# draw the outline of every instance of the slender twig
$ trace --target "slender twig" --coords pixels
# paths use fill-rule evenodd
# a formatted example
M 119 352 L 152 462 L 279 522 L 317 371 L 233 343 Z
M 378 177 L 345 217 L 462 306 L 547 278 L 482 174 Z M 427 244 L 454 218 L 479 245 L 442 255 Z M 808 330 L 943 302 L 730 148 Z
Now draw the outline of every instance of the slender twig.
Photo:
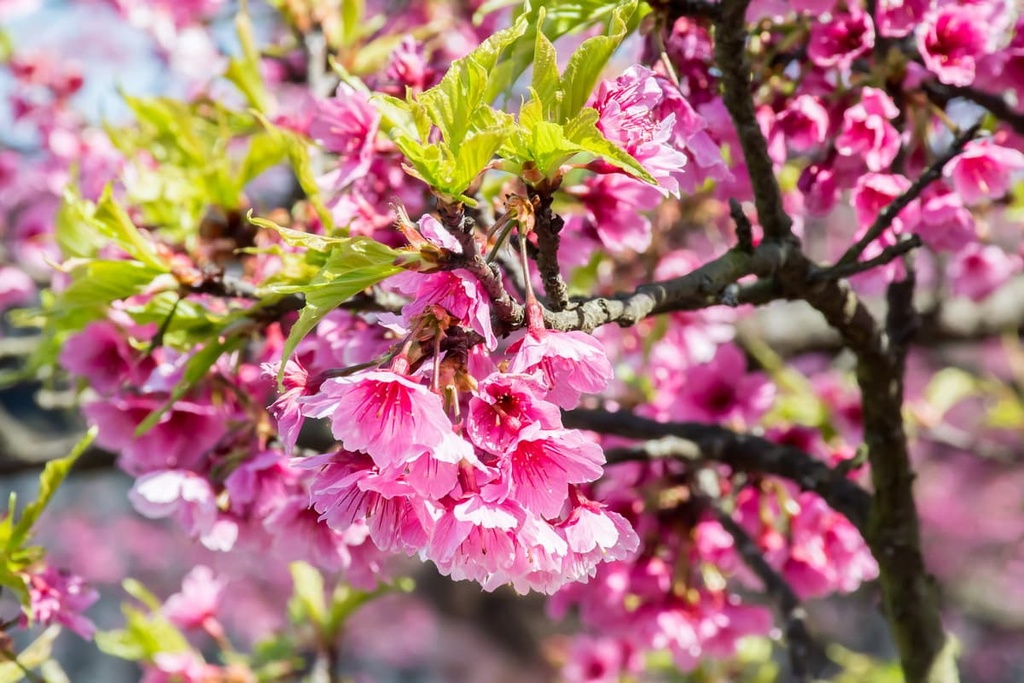
M 944 106 L 950 99 L 963 98 L 971 101 L 987 109 L 991 114 L 1008 125 L 1020 135 L 1024 135 L 1024 112 L 1016 110 L 1004 97 L 998 94 L 983 91 L 967 86 L 950 86 L 934 81 L 927 81 L 921 85 L 926 95 L 935 103 Z
M 560 243 L 560 232 L 563 226 L 563 219 L 552 211 L 553 192 L 528 188 L 528 195 L 535 205 L 535 230 L 538 250 L 536 260 L 541 276 L 550 308 L 554 311 L 563 311 L 569 308 L 568 288 L 562 276 L 558 258 Z
M 716 19 L 715 44 L 715 61 L 722 73 L 723 101 L 734 123 L 750 179 L 755 191 L 755 204 L 759 221 L 768 240 L 777 241 L 793 239 L 791 232 L 792 221 L 785 212 L 772 162 L 767 152 L 767 143 L 756 117 L 750 90 L 751 76 L 747 58 L 746 41 L 747 37 L 745 16 L 750 0 L 724 0 L 720 3 L 721 11 Z
M 835 266 L 815 271 L 809 275 L 809 282 L 819 282 L 847 277 L 868 271 L 880 266 L 885 265 L 915 249 L 923 245 L 920 236 L 912 234 L 898 242 L 887 247 L 876 256 L 870 259 Z
M 830 662 L 821 645 L 809 633 L 806 622 L 807 614 L 794 590 L 771 566 L 756 543 L 742 526 L 709 497 L 702 497 L 705 506 L 733 539 L 737 552 L 762 583 L 765 591 L 778 605 L 788 648 L 793 679 L 802 682 L 818 679 L 828 667 Z
M 742 206 L 739 201 L 734 198 L 729 199 L 730 214 L 736 226 L 737 245 L 737 249 L 746 253 L 752 253 L 754 248 L 753 243 L 753 229 L 750 221 L 744 212 Z
M 841 266 L 855 262 L 867 246 L 881 235 L 893 222 L 900 212 L 921 195 L 930 184 L 939 179 L 946 164 L 962 152 L 964 148 L 977 134 L 980 129 L 980 123 L 972 126 L 958 135 L 947 150 L 941 155 L 913 182 L 909 188 L 884 208 L 862 237 L 844 253 L 836 265 Z

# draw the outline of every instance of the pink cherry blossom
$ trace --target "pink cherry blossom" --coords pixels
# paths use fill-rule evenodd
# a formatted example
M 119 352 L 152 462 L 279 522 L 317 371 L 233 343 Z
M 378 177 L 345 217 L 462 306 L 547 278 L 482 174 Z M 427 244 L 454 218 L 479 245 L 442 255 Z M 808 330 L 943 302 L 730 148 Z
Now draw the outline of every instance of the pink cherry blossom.
M 317 394 L 298 399 L 306 416 L 317 418 L 330 417 L 333 435 L 349 450 L 367 452 L 380 467 L 385 468 L 412 461 L 424 451 L 440 444 L 446 434 L 451 432 L 451 423 L 445 413 L 440 397 L 404 376 L 392 371 L 371 370 L 344 377 L 331 378 L 323 382 Z
M 578 484 L 593 481 L 600 477 L 605 459 L 600 447 L 575 430 L 544 429 L 538 422 L 523 427 L 515 444 L 502 459 L 502 465 L 508 468 L 512 486 L 511 495 L 527 510 L 548 518 L 557 517 L 568 496 L 568 484 Z
M 862 231 L 867 229 L 877 218 L 882 210 L 910 187 L 910 181 L 902 175 L 875 173 L 868 173 L 860 178 L 852 194 L 852 200 L 858 223 Z M 902 210 L 892 222 L 892 230 L 897 233 L 912 229 L 918 222 L 918 211 L 916 203 L 911 203 L 908 207 Z
M 1018 150 L 1002 146 L 989 139 L 973 141 L 964 147 L 964 151 L 953 159 L 944 169 L 944 174 L 952 183 L 956 192 L 961 195 L 965 204 L 975 204 L 985 199 L 1000 199 L 1009 189 L 1013 176 L 1024 169 L 1024 155 Z
M 782 112 L 776 117 L 768 138 L 769 146 L 774 148 L 773 158 L 785 159 L 787 146 L 797 153 L 811 152 L 825 140 L 829 127 L 829 114 L 816 96 L 804 94 L 792 100 Z
M 933 4 L 934 0 L 881 0 L 877 6 L 878 31 L 880 35 L 888 37 L 904 37 L 913 31 L 921 22 L 925 14 Z
M 957 193 L 939 191 L 923 197 L 920 206 L 920 219 L 918 232 L 928 245 L 939 250 L 956 252 L 978 238 L 973 215 L 965 207 L 961 196 Z
M 613 81 L 603 81 L 599 86 L 592 105 L 600 115 L 597 126 L 608 139 L 624 148 L 658 181 L 660 187 L 668 193 L 678 195 L 680 178 L 687 163 L 687 157 L 671 144 L 676 121 L 675 113 L 670 112 L 660 117 L 655 113 L 664 98 L 663 84 L 651 70 L 641 66 L 633 66 Z
M 87 587 L 80 577 L 56 569 L 50 566 L 45 566 L 39 569 L 25 572 L 24 576 L 30 599 L 26 612 L 22 617 L 23 626 L 27 626 L 26 618 L 40 624 L 47 625 L 55 623 L 65 626 L 83 638 L 91 639 L 96 626 L 82 613 L 99 599 L 99 595 L 94 589 Z
M 515 355 L 509 367 L 510 372 L 528 374 L 540 369 L 549 388 L 548 400 L 565 409 L 575 408 L 582 393 L 598 393 L 604 390 L 613 377 L 611 365 L 601 344 L 590 335 L 580 331 L 535 330 L 528 332 L 526 336 L 510 349 Z
M 321 182 L 326 186 L 340 190 L 366 175 L 371 167 L 374 148 L 374 142 L 380 126 L 380 114 L 370 103 L 366 94 L 346 84 L 342 84 L 333 98 L 320 101 L 309 130 L 311 137 L 322 144 L 324 148 L 339 155 L 339 166 L 324 177 Z
M 546 429 L 556 429 L 562 427 L 560 412 L 556 406 L 543 400 L 548 390 L 542 380 L 533 375 L 519 374 L 496 374 L 489 376 L 479 384 L 477 393 L 470 399 L 466 425 L 467 434 L 481 448 L 497 455 L 503 454 L 516 440 L 524 427 L 536 422 Z
M 21 269 L 13 266 L 0 265 L 0 313 L 6 309 L 29 304 L 35 296 L 36 286 L 31 277 Z
M 108 395 L 114 393 L 124 382 L 141 385 L 156 366 L 153 358 L 132 349 L 125 333 L 107 321 L 97 321 L 88 324 L 82 331 L 70 337 L 60 354 L 60 362 L 71 373 L 87 380 L 90 386 L 100 393 Z
M 136 427 L 153 411 L 162 407 L 165 399 L 126 396 L 107 400 L 99 400 L 85 405 L 82 410 L 90 422 L 98 427 L 97 444 L 119 453 L 118 464 L 128 473 L 136 476 L 152 471 L 173 468 L 192 469 L 198 467 L 204 455 L 220 441 L 227 431 L 225 410 L 210 404 L 181 400 L 163 414 L 157 424 L 143 435 L 135 436 Z
M 959 296 L 964 296 L 976 301 L 981 301 L 1003 284 L 1021 268 L 1021 258 L 1015 255 L 1009 255 L 997 246 L 973 243 L 955 253 L 954 259 L 949 268 L 949 272 L 953 293 Z
M 831 167 L 819 164 L 809 164 L 802 172 L 798 181 L 798 188 L 804 197 L 804 207 L 811 216 L 823 216 L 829 213 L 835 206 L 839 198 L 839 189 L 834 172 Z
M 198 537 L 205 546 L 214 550 L 230 550 L 238 537 L 238 525 L 232 518 L 219 512 L 213 488 L 205 478 L 192 472 L 179 470 L 167 470 L 148 473 L 138 478 L 129 493 L 129 498 L 136 510 L 145 517 L 156 519 L 173 516 L 189 536 Z
M 497 340 L 494 335 L 491 323 L 490 300 L 479 280 L 464 270 L 426 274 L 408 273 L 406 283 L 416 287 L 402 290 L 414 295 L 412 301 L 402 308 L 402 315 L 410 327 L 413 319 L 436 305 L 448 312 L 460 325 L 477 332 L 486 340 L 489 349 L 497 348 Z
M 643 214 L 659 206 L 663 198 L 658 189 L 638 180 L 622 175 L 596 175 L 586 179 L 582 185 L 573 187 L 569 191 L 580 199 L 585 212 L 582 226 L 570 226 L 570 229 L 580 230 L 588 228 L 593 229 L 602 245 L 612 253 L 631 251 L 642 253 L 650 246 L 652 236 L 650 220 Z
M 310 393 L 309 376 L 306 370 L 297 360 L 289 359 L 286 363 L 283 381 L 285 390 L 267 409 L 277 422 L 279 437 L 287 455 L 291 454 L 304 421 L 304 417 L 299 399 Z M 280 363 L 264 363 L 262 367 L 263 375 L 276 379 Z
M 977 60 L 986 54 L 990 28 L 974 8 L 953 4 L 946 4 L 929 12 L 917 29 L 917 46 L 926 67 L 944 83 L 957 86 L 969 86 L 974 81 Z
M 876 88 L 866 87 L 861 91 L 861 101 L 844 112 L 842 128 L 835 142 L 837 151 L 844 156 L 862 158 L 869 169 L 873 171 L 880 171 L 889 167 L 899 152 L 900 146 L 900 135 L 891 123 L 899 114 L 899 110 L 886 93 Z
M 851 5 L 846 12 L 835 12 L 829 20 L 816 22 L 812 25 L 808 48 L 808 56 L 815 65 L 824 68 L 838 68 L 844 71 L 849 70 L 854 60 L 866 53 L 874 45 L 875 35 L 873 24 L 868 14 L 855 5 Z
M 162 612 L 176 625 L 185 629 L 203 628 L 208 621 L 216 620 L 226 582 L 216 576 L 213 570 L 205 565 L 195 566 L 183 579 L 181 591 L 170 596 L 162 607 Z
M 746 369 L 746 360 L 739 348 L 732 344 L 721 345 L 710 362 L 692 366 L 686 374 L 684 385 L 668 409 L 674 419 L 722 423 L 754 424 L 768 409 L 775 397 L 774 387 L 763 374 L 758 372 L 748 373 Z

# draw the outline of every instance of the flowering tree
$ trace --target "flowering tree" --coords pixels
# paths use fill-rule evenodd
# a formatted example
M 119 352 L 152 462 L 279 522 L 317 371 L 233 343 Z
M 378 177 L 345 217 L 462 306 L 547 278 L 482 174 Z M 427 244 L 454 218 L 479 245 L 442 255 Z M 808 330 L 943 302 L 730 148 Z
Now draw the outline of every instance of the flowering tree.
M 34 524 L 71 466 L 115 453 L 117 466 L 133 479 L 129 499 L 143 517 L 169 518 L 197 543 L 221 553 L 260 552 L 266 565 L 293 563 L 292 631 L 247 655 L 232 648 L 224 632 L 225 584 L 203 565 L 164 603 L 131 579 L 124 628 L 94 634 L 102 651 L 142 663 L 147 681 L 335 680 L 338 639 L 351 612 L 381 592 L 402 587 L 414 556 L 454 580 L 546 594 L 552 618 L 575 613 L 581 630 L 565 653 L 565 680 L 602 681 L 641 675 L 659 650 L 684 674 L 708 659 L 730 659 L 746 637 L 781 640 L 795 681 L 834 675 L 843 665 L 808 625 L 803 601 L 869 586 L 878 594 L 906 681 L 958 681 L 957 644 L 942 623 L 943 598 L 925 560 L 950 567 L 940 541 L 927 548 L 929 526 L 957 496 L 968 527 L 985 514 L 956 476 L 985 478 L 1021 457 L 1021 239 L 1024 156 L 1024 23 L 1007 0 L 563 1 L 536 4 L 271 0 L 266 4 L 115 0 L 102 9 L 145 32 L 173 87 L 164 97 L 121 95 L 132 121 L 97 124 L 75 107 L 88 78 L 64 55 L 24 49 L 13 32 L 2 43 L 13 129 L 0 154 L 0 309 L 7 309 L 9 341 L 32 339 L 6 381 L 42 380 L 76 390 L 89 431 L 70 456 L 47 463 L 35 503 L 11 507 L 0 526 L 0 584 L 23 610 L 3 630 L 56 623 L 91 639 L 93 590 L 30 543 Z M 985 549 L 1007 537 L 981 530 L 956 548 L 984 565 Z M 47 657 L 3 646 L 15 676 Z M 234 45 L 219 49 L 213 31 L 233 19 Z M 206 659 L 194 636 L 204 631 L 221 652 Z M 0 0 L 4 17 L 34 4 Z M 970 356 L 951 367 L 951 340 Z

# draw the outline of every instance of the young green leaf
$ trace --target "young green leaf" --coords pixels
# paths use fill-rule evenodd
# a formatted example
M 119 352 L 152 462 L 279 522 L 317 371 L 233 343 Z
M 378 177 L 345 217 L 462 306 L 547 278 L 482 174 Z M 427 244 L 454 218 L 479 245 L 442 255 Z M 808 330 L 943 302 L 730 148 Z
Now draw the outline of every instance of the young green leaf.
M 630 0 L 616 7 L 613 11 L 607 35 L 601 36 L 594 36 L 585 40 L 571 57 L 561 78 L 560 89 L 563 95 L 560 121 L 566 121 L 576 116 L 589 99 L 600 76 L 610 58 L 629 31 L 627 23 L 637 10 L 637 0 Z
M 43 511 L 52 499 L 57 489 L 66 477 L 72 466 L 93 442 L 97 433 L 97 429 L 94 425 L 79 441 L 68 455 L 62 458 L 48 462 L 40 476 L 40 483 L 39 492 L 35 501 L 26 506 L 7 540 L 5 551 L 9 553 L 21 547 L 30 535 L 32 528 Z

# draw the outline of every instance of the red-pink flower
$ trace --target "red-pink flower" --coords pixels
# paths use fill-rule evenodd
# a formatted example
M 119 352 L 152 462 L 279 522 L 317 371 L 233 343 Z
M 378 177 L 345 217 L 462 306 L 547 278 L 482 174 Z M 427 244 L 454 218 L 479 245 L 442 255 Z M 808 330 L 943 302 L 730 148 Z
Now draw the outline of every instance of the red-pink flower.
M 366 175 L 373 161 L 374 143 L 380 124 L 380 114 L 370 103 L 366 94 L 342 83 L 335 97 L 318 102 L 318 108 L 310 127 L 310 137 L 319 142 L 329 151 L 339 154 L 339 166 L 324 177 L 321 182 L 326 186 L 336 189 L 341 189 Z
M 986 54 L 990 28 L 974 7 L 947 4 L 929 12 L 917 31 L 917 46 L 926 67 L 944 83 L 956 86 L 970 86 L 974 81 L 977 60 Z
M 953 294 L 960 296 L 965 296 L 975 301 L 981 301 L 1003 284 L 1021 268 L 1021 259 L 1015 255 L 1009 255 L 997 246 L 974 243 L 955 253 L 954 260 L 950 265 L 949 272 Z
M 190 629 L 203 628 L 209 620 L 216 620 L 217 612 L 220 606 L 221 598 L 225 585 L 225 581 L 217 577 L 209 567 L 202 565 L 194 567 L 183 579 L 181 591 L 170 596 L 162 607 L 162 611 L 170 620 L 181 628 Z
M 277 422 L 279 438 L 286 454 L 290 455 L 293 449 L 304 421 L 304 417 L 299 399 L 309 394 L 309 377 L 307 371 L 297 360 L 289 359 L 286 363 L 283 381 L 285 390 L 267 409 Z M 275 363 L 266 363 L 261 366 L 264 376 L 277 378 L 280 362 Z
M 652 235 L 651 223 L 644 214 L 658 207 L 663 199 L 658 189 L 628 176 L 618 175 L 596 175 L 587 178 L 583 184 L 567 190 L 580 199 L 585 211 L 580 228 L 592 227 L 604 247 L 613 253 L 631 251 L 642 253 L 650 247 Z
M 679 195 L 679 178 L 683 174 L 687 159 L 685 154 L 671 144 L 676 119 L 674 113 L 664 111 L 661 116 L 656 113 L 664 98 L 663 85 L 652 71 L 642 66 L 633 66 L 613 81 L 602 81 L 592 104 L 599 114 L 598 127 L 607 138 L 627 151 L 654 177 L 666 192 Z
M 45 566 L 38 570 L 25 572 L 24 577 L 29 592 L 30 602 L 22 619 L 23 625 L 27 627 L 27 619 L 45 625 L 55 623 L 62 624 L 85 639 L 91 639 L 95 629 L 94 623 L 81 614 L 99 599 L 99 595 L 95 590 L 87 587 L 80 577 L 53 568 L 49 566 Z
M 140 387 L 155 367 L 154 359 L 132 349 L 124 333 L 109 321 L 95 321 L 87 325 L 79 332 L 69 338 L 60 353 L 60 362 L 71 373 L 87 380 L 90 386 L 102 394 L 111 394 L 125 383 Z
M 669 411 L 673 418 L 718 423 L 734 423 L 753 424 L 769 409 L 775 394 L 774 387 L 761 372 L 747 373 L 746 360 L 739 348 L 732 344 L 722 344 L 710 362 L 691 367 L 686 373 L 685 382 L 678 395 L 670 398 Z
M 580 331 L 563 332 L 543 329 L 529 331 L 525 337 L 508 349 L 515 354 L 509 368 L 510 372 L 528 374 L 540 369 L 549 387 L 548 400 L 565 409 L 575 408 L 582 393 L 598 393 L 605 389 L 613 377 L 613 371 L 604 349 L 599 342 L 590 335 Z
M 804 94 L 792 100 L 780 114 L 776 117 L 768 139 L 773 158 L 785 159 L 787 147 L 798 153 L 811 152 L 825 140 L 829 125 L 829 114 L 816 96 Z
M 998 145 L 990 139 L 981 139 L 968 143 L 961 154 L 955 157 L 944 169 L 944 175 L 949 178 L 955 189 L 961 196 L 965 204 L 974 204 L 986 199 L 999 199 L 1008 191 L 1014 174 L 1024 169 L 1024 155 L 1018 150 Z
M 36 285 L 30 276 L 19 268 L 3 265 L 0 269 L 0 312 L 11 307 L 26 305 L 33 299 L 36 289 Z
M 523 428 L 516 443 L 501 460 L 501 467 L 506 468 L 511 480 L 510 496 L 520 503 L 525 509 L 547 518 L 557 517 L 568 497 L 568 485 L 584 483 L 596 480 L 601 476 L 605 457 L 599 445 L 587 439 L 578 430 L 546 429 L 537 422 Z
M 973 215 L 965 208 L 962 197 L 956 192 L 941 191 L 932 193 L 922 198 L 920 206 L 920 220 L 918 224 L 918 231 L 924 241 L 934 249 L 955 252 L 978 239 Z
M 858 179 L 857 185 L 852 194 L 852 199 L 858 223 L 862 231 L 867 229 L 876 219 L 882 210 L 910 187 L 910 181 L 902 175 L 875 173 L 868 173 Z M 901 211 L 892 222 L 892 230 L 898 233 L 914 227 L 918 221 L 918 203 L 914 202 Z
M 90 422 L 98 426 L 97 444 L 119 453 L 118 463 L 128 474 L 137 475 L 164 469 L 195 469 L 207 451 L 214 447 L 227 432 L 224 409 L 211 404 L 180 400 L 164 413 L 156 425 L 140 437 L 135 435 L 136 428 L 151 412 L 160 408 L 164 402 L 163 398 L 125 396 L 116 399 L 95 401 L 84 406 L 83 412 Z
M 304 415 L 316 418 L 330 417 L 334 435 L 347 450 L 367 452 L 380 468 L 387 468 L 411 461 L 423 452 L 439 445 L 452 428 L 439 396 L 404 376 L 392 371 L 373 370 L 345 377 L 331 378 L 323 382 L 317 394 L 299 399 Z
M 891 37 L 902 37 L 908 35 L 920 24 L 922 19 L 932 4 L 934 0 L 880 0 L 877 5 L 877 14 L 878 28 L 880 35 Z
M 824 68 L 838 68 L 845 71 L 849 70 L 854 60 L 864 54 L 873 47 L 875 38 L 874 26 L 868 14 L 855 5 L 851 5 L 847 12 L 835 12 L 828 21 L 815 23 L 812 27 L 808 48 L 808 56 L 815 65 Z
M 886 93 L 876 88 L 866 87 L 861 91 L 861 101 L 844 112 L 842 129 L 835 141 L 836 149 L 841 155 L 862 158 L 869 169 L 873 171 L 880 171 L 890 166 L 900 150 L 900 137 L 898 131 L 890 122 L 899 116 L 899 110 Z
M 543 381 L 533 375 L 508 373 L 504 374 L 496 373 L 491 375 L 479 384 L 477 393 L 470 399 L 466 425 L 467 434 L 480 448 L 497 455 L 503 454 L 516 440 L 524 427 L 536 422 L 546 429 L 556 429 L 562 426 L 560 412 L 556 406 L 544 400 L 548 390 Z

